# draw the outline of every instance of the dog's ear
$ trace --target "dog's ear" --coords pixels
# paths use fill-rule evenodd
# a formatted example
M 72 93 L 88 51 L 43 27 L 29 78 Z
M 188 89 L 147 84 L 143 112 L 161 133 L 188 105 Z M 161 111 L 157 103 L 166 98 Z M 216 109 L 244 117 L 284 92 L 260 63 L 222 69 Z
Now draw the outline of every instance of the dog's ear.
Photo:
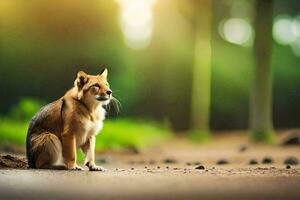
M 102 73 L 99 74 L 99 76 L 104 77 L 102 78 L 107 79 L 108 73 L 108 72 L 107 68 L 105 68 Z
M 77 86 L 80 90 L 88 81 L 88 76 L 85 72 L 81 71 L 80 70 L 77 74 L 77 77 L 75 81 L 75 86 Z

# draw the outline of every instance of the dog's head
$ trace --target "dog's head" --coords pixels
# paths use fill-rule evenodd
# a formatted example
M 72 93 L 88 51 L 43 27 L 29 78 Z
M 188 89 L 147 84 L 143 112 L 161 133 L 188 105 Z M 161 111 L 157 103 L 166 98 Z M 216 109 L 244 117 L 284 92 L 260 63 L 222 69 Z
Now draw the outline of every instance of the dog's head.
M 82 101 L 86 104 L 88 105 L 95 104 L 108 105 L 112 97 L 112 91 L 109 86 L 109 84 L 107 80 L 108 71 L 106 68 L 101 74 L 95 75 L 89 75 L 82 71 L 78 71 L 77 77 L 74 83 L 74 85 L 77 89 L 78 99 Z

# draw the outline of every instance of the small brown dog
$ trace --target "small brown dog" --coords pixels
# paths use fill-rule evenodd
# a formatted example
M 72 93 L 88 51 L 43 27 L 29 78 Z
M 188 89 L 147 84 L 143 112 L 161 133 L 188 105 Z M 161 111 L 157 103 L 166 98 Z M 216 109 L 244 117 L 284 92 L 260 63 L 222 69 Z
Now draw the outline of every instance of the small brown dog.
M 80 170 L 84 169 L 76 164 L 77 158 L 76 152 L 78 148 L 81 148 L 85 155 L 85 165 L 92 171 L 100 171 L 105 170 L 95 164 L 95 138 L 98 132 L 102 129 L 106 111 L 103 106 L 108 105 L 112 98 L 112 92 L 107 81 L 107 68 L 100 74 L 95 76 L 89 75 L 82 71 L 78 72 L 73 88 L 66 92 L 64 96 L 42 108 L 33 118 L 28 129 L 26 145 L 27 157 L 30 168 L 53 169 L 67 169 Z

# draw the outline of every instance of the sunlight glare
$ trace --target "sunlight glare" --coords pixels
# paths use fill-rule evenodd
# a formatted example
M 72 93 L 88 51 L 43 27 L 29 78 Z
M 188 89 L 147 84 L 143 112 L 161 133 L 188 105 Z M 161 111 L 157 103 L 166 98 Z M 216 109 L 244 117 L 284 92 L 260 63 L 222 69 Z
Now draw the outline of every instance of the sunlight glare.
M 153 27 L 152 10 L 152 5 L 154 4 L 154 0 L 117 0 L 121 8 L 121 13 L 120 18 L 121 28 L 124 35 L 125 42 L 128 47 L 135 49 L 143 49 L 147 47 L 150 43 L 152 32 Z

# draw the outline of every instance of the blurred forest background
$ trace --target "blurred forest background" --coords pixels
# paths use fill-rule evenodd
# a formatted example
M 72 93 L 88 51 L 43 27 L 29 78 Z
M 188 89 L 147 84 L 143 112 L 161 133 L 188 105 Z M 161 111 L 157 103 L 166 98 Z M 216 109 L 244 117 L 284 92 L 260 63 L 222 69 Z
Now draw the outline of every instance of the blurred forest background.
M 115 96 L 122 102 L 122 112 L 116 117 L 132 124 L 133 119 L 158 122 L 178 132 L 191 130 L 193 123 L 193 112 L 200 108 L 206 107 L 204 112 L 208 117 L 208 127 L 214 130 L 248 129 L 252 82 L 255 66 L 255 19 L 262 20 L 264 16 L 257 19 L 256 0 L 162 0 L 116 0 L 112 1 L 100 0 L 83 1 L 79 0 L 0 0 L 0 53 L 1 85 L 0 111 L 2 118 L 2 122 L 15 117 L 22 109 L 29 112 L 27 121 L 40 105 L 50 102 L 62 96 L 72 86 L 78 70 L 83 70 L 91 74 L 97 74 L 105 67 L 109 69 L 109 80 Z M 271 65 L 273 80 L 272 114 L 275 130 L 300 127 L 300 4 L 298 0 L 265 0 L 271 4 L 271 32 L 269 37 L 272 51 Z M 194 67 L 203 65 L 208 66 L 207 70 Z M 6 127 L 1 129 L 3 133 L 10 128 Z M 117 116 L 112 112 L 110 119 Z

